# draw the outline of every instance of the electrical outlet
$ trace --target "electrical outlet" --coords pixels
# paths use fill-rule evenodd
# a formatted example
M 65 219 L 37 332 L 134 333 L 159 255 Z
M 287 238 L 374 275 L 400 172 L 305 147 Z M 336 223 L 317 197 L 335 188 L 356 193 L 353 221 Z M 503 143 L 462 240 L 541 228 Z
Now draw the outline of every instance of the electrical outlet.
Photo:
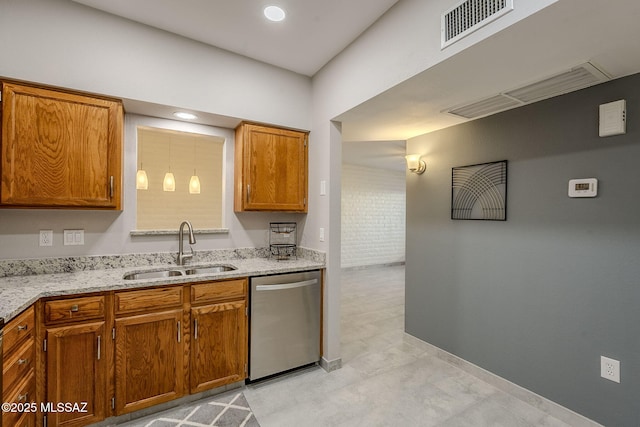
M 620 362 L 616 360 L 601 356 L 601 377 L 615 382 L 620 384 Z
M 39 241 L 39 246 L 53 246 L 53 231 L 51 230 L 40 230 Z

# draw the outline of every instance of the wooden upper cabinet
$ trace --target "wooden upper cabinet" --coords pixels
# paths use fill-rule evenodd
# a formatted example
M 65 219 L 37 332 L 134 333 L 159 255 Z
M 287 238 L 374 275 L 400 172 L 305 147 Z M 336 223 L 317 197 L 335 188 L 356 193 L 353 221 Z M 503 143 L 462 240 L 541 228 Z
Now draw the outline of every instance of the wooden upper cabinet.
M 0 206 L 13 207 L 42 207 L 65 208 L 121 209 L 123 125 L 123 109 L 121 101 L 13 82 L 2 82 L 2 125 Z
M 235 187 L 234 208 L 235 212 L 250 211 L 274 211 L 307 212 L 308 148 L 308 132 L 298 131 L 248 123 L 242 123 L 236 128 L 235 145 L 235 166 L 234 175 Z

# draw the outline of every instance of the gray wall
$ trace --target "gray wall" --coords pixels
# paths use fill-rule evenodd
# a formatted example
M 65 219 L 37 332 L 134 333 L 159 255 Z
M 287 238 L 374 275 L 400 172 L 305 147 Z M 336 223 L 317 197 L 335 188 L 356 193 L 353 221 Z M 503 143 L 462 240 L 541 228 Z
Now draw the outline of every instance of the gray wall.
M 424 176 L 407 175 L 406 316 L 407 332 L 607 426 L 640 426 L 640 261 L 640 74 L 408 140 L 407 151 L 423 153 L 428 166 Z M 509 159 L 507 222 L 450 220 L 451 167 Z M 626 98 L 628 118 L 627 135 L 598 138 L 598 104 Z M 597 199 L 572 199 L 567 196 L 568 179 L 598 177 L 600 189 Z M 621 384 L 600 378 L 600 355 L 621 361 Z

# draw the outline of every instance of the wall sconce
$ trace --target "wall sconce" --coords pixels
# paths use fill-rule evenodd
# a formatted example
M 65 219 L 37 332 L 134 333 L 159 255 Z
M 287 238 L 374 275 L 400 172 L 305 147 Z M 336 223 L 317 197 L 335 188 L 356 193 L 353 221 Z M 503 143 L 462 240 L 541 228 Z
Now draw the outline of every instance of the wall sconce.
M 421 160 L 421 156 L 418 154 L 410 154 L 405 157 L 407 164 L 409 170 L 414 173 L 419 174 L 423 174 L 426 169 L 426 165 L 425 161 Z

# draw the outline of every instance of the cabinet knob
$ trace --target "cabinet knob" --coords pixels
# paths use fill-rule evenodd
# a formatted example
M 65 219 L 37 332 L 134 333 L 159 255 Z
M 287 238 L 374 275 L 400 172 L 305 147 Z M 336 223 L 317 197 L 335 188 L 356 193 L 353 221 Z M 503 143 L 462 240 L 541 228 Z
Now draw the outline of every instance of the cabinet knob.
M 78 305 L 72 305 L 70 311 L 73 312 L 78 312 L 79 310 L 79 309 Z

